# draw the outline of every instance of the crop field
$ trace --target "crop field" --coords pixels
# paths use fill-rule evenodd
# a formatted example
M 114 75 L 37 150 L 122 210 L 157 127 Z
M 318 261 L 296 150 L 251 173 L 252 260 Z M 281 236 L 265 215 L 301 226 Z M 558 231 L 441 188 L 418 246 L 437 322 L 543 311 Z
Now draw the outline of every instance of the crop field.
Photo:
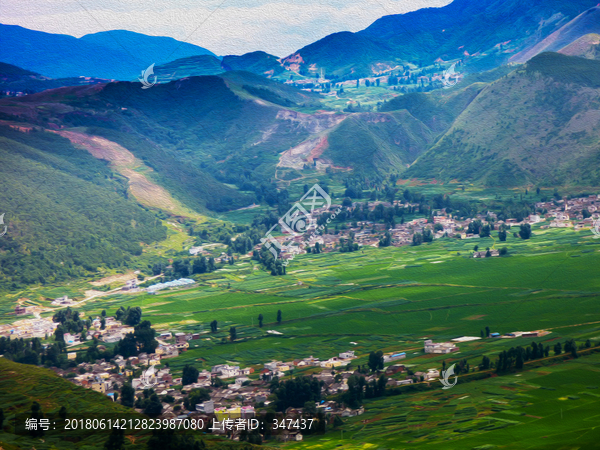
M 187 363 L 208 371 L 214 364 L 231 363 L 259 369 L 270 360 L 288 361 L 312 356 L 325 360 L 343 351 L 354 350 L 358 357 L 351 366 L 366 364 L 370 351 L 407 352 L 402 363 L 414 371 L 424 371 L 466 359 L 471 367 L 479 365 L 484 355 L 495 361 L 499 353 L 516 345 L 526 346 L 534 342 L 552 347 L 556 341 L 574 338 L 581 344 L 589 338 L 593 346 L 600 342 L 600 277 L 596 276 L 600 259 L 600 243 L 590 232 L 535 228 L 533 237 L 528 242 L 511 236 L 503 243 L 490 239 L 442 239 L 416 247 L 365 248 L 353 253 L 333 253 L 297 256 L 287 267 L 287 276 L 273 277 L 248 258 L 209 274 L 201 275 L 194 287 L 160 291 L 156 295 L 122 293 L 94 299 L 75 308 L 86 316 L 99 314 L 104 308 L 110 315 L 121 306 L 140 306 L 157 331 L 200 332 L 200 339 L 189 341 L 190 348 L 168 363 L 176 376 Z M 600 355 L 595 354 L 518 373 L 459 384 L 449 392 L 438 389 L 408 391 L 397 396 L 365 401 L 365 415 L 346 419 L 344 425 L 322 436 L 307 437 L 303 443 L 281 444 L 293 448 L 420 448 L 431 445 L 441 449 L 468 448 L 583 448 L 600 437 L 596 429 L 600 392 L 593 389 L 600 378 Z M 423 354 L 423 338 L 441 342 L 461 336 L 479 336 L 486 327 L 499 334 L 544 329 L 551 333 L 539 338 L 485 339 L 458 344 L 461 351 L 448 355 Z M 508 256 L 478 259 L 470 257 L 474 246 L 508 248 Z M 320 368 L 296 369 L 292 375 L 320 371 Z M 236 327 L 238 340 L 229 341 L 229 327 Z M 211 334 L 209 323 L 217 319 L 219 331 Z M 282 323 L 276 323 L 277 310 L 282 310 Z M 258 325 L 258 314 L 265 316 L 262 329 Z
M 120 306 L 141 306 L 144 316 L 159 330 L 202 332 L 202 339 L 190 342 L 190 350 L 179 357 L 182 361 L 202 361 L 208 365 L 229 361 L 257 365 L 272 359 L 291 359 L 313 355 L 320 358 L 327 358 L 355 346 L 358 355 L 381 349 L 402 350 L 406 347 L 421 349 L 424 337 L 439 341 L 465 335 L 478 336 L 486 326 L 498 333 L 544 329 L 552 331 L 546 338 L 577 336 L 600 325 L 600 311 L 596 303 L 600 292 L 600 279 L 597 275 L 600 245 L 587 231 L 557 230 L 535 229 L 533 239 L 525 241 L 511 237 L 505 242 L 499 243 L 490 238 L 470 240 L 441 239 L 427 245 L 396 248 L 366 248 L 354 253 L 332 253 L 300 256 L 290 262 L 286 277 L 272 277 L 250 260 L 243 260 L 216 272 L 204 275 L 195 288 L 161 291 L 155 295 L 141 294 L 117 294 L 85 303 L 79 308 L 87 315 L 96 315 L 104 308 L 110 314 Z M 509 256 L 479 259 L 470 256 L 474 244 L 481 248 L 507 246 Z M 495 352 L 514 344 L 506 340 L 488 341 L 484 345 L 486 351 Z M 239 340 L 235 343 L 226 342 L 230 326 L 236 326 Z M 482 345 L 476 342 L 461 345 L 461 353 Z M 218 320 L 219 333 L 209 333 L 209 322 Z M 278 325 L 276 319 L 278 309 L 282 311 L 283 321 Z M 264 315 L 263 329 L 258 327 L 258 314 Z M 282 335 L 268 334 L 266 330 L 275 330 Z
M 344 425 L 323 436 L 306 437 L 303 443 L 288 444 L 290 449 L 352 449 L 383 448 L 406 449 L 418 448 L 455 449 L 596 449 L 600 433 L 598 426 L 600 403 L 599 383 L 600 375 L 600 355 L 595 354 L 580 359 L 514 374 L 461 384 L 445 391 L 440 389 L 366 401 L 364 415 L 346 419 Z

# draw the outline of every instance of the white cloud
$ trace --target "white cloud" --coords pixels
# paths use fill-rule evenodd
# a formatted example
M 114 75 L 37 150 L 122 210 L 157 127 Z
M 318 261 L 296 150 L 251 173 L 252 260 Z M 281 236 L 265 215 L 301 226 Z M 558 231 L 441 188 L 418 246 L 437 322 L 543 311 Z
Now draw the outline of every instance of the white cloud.
M 150 35 L 169 36 L 207 48 L 217 54 L 240 54 L 251 51 L 263 50 L 278 56 L 284 56 L 329 34 L 340 31 L 358 31 L 365 28 L 381 16 L 402 13 L 425 7 L 439 7 L 448 4 L 450 0 L 330 0 L 325 2 L 293 0 L 223 0 L 211 0 L 199 2 L 192 0 L 159 1 L 155 0 L 108 0 L 104 1 L 78 0 L 3 0 L 1 8 L 2 22 L 47 32 L 67 34 L 79 37 L 86 34 L 115 29 L 124 29 Z

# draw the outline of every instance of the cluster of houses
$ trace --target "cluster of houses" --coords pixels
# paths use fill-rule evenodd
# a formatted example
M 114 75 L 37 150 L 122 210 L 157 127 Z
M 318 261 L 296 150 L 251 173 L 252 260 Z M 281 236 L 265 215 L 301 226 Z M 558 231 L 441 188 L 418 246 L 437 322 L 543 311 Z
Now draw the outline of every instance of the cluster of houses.
M 25 339 L 38 338 L 42 339 L 49 335 L 53 334 L 59 324 L 54 322 L 48 318 L 37 318 L 33 319 L 25 319 L 17 321 L 11 324 L 0 325 L 0 337 L 7 337 L 11 339 Z
M 501 338 L 508 339 L 521 337 L 525 338 L 538 337 L 542 337 L 547 335 L 552 332 L 545 330 L 537 330 L 535 331 L 520 331 L 510 332 L 503 335 L 497 332 L 491 332 L 489 336 L 491 338 Z
M 549 221 L 547 227 L 556 228 L 572 228 L 579 230 L 586 228 L 593 228 L 594 222 L 600 218 L 600 196 L 594 195 L 590 196 L 570 199 L 563 199 L 536 203 L 536 208 L 545 212 L 542 218 Z
M 361 246 L 378 246 L 381 234 L 388 231 L 392 234 L 392 246 L 412 245 L 414 235 L 430 228 L 434 238 L 451 237 L 463 239 L 478 239 L 480 235 L 467 232 L 470 223 L 478 219 L 482 225 L 492 225 L 497 231 L 502 226 L 519 226 L 523 224 L 537 224 L 548 220 L 548 224 L 541 227 L 572 227 L 576 230 L 593 227 L 594 220 L 600 218 L 600 196 L 593 195 L 588 197 L 536 203 L 537 214 L 531 214 L 522 220 L 513 219 L 497 220 L 496 214 L 489 211 L 485 214 L 479 214 L 475 217 L 460 220 L 442 210 L 433 212 L 433 224 L 429 223 L 426 218 L 418 218 L 389 228 L 384 224 L 367 221 L 358 221 L 355 226 L 341 231 L 337 234 L 322 234 L 315 238 L 311 245 L 318 242 L 323 252 L 334 251 L 340 244 L 340 239 L 348 239 L 352 232 L 354 242 Z M 290 259 L 299 254 L 305 253 L 304 244 L 306 236 L 301 235 L 292 237 L 285 235 L 275 237 L 282 245 L 282 259 Z M 386 208 L 397 206 L 405 208 L 417 208 L 419 204 L 404 203 L 397 201 L 392 202 L 372 201 L 367 203 L 370 212 L 380 205 Z M 314 218 L 329 211 L 324 208 L 316 208 L 313 213 Z M 488 256 L 486 250 L 472 254 L 477 258 Z M 498 250 L 490 250 L 491 256 L 499 256 Z M 352 207 L 359 207 L 363 203 L 353 203 Z M 332 205 L 331 209 L 339 208 L 339 205 Z M 495 220 L 491 224 L 488 219 Z
M 53 306 L 71 306 L 75 304 L 75 301 L 74 301 L 67 296 L 66 295 L 61 297 L 57 298 L 51 302 L 52 307 Z

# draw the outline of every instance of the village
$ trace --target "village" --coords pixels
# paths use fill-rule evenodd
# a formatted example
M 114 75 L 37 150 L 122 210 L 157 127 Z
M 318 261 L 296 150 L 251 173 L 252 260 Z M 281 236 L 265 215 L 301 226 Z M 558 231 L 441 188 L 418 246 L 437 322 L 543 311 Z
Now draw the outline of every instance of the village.
M 352 349 L 322 360 L 311 355 L 304 358 L 286 362 L 282 361 L 266 361 L 262 367 L 242 367 L 238 365 L 220 364 L 199 372 L 195 380 L 183 386 L 181 377 L 174 378 L 168 362 L 188 350 L 190 342 L 205 338 L 208 332 L 188 333 L 164 331 L 156 337 L 159 344 L 154 353 L 142 353 L 128 358 L 118 355 L 108 361 L 100 359 L 93 363 L 85 362 L 77 363 L 77 351 L 67 351 L 68 360 L 73 362 L 68 369 L 52 368 L 57 374 L 80 386 L 97 391 L 117 401 L 124 384 L 129 383 L 134 390 L 136 399 L 143 399 L 146 390 L 151 389 L 160 397 L 162 406 L 161 417 L 173 419 L 194 418 L 239 419 L 249 419 L 275 401 L 269 385 L 274 378 L 281 380 L 292 377 L 297 369 L 310 369 L 309 376 L 321 382 L 321 398 L 347 391 L 349 378 L 354 375 L 365 376 L 366 382 L 376 381 L 382 374 L 386 379 L 387 388 L 419 383 L 431 384 L 440 378 L 440 367 L 431 367 L 423 371 L 411 371 L 415 365 L 398 363 L 407 358 L 407 351 L 398 351 L 382 354 L 383 367 L 379 371 L 368 372 L 361 371 L 353 363 L 359 356 Z M 97 316 L 87 334 L 87 339 L 96 339 L 107 344 L 115 342 L 134 329 L 111 317 L 104 317 L 104 328 L 101 324 L 103 318 Z M 459 353 L 458 344 L 483 339 L 483 337 L 463 336 L 444 342 L 435 343 L 429 339 L 423 338 L 423 351 L 412 355 L 448 355 Z M 352 409 L 334 400 L 324 400 L 315 404 L 314 411 L 322 412 L 328 416 L 350 417 L 362 414 L 364 407 Z M 30 335 L 24 336 L 20 328 L 16 335 L 13 328 L 12 338 L 41 336 L 50 334 L 59 324 L 47 319 L 29 319 L 28 324 L 33 330 Z M 530 332 L 513 332 L 502 335 L 492 331 L 485 338 L 492 339 L 497 338 L 540 337 L 546 335 L 548 331 L 541 330 Z M 210 393 L 210 398 L 195 404 L 188 403 L 197 388 Z M 72 336 L 65 333 L 65 342 L 70 346 L 81 344 L 80 336 Z M 283 439 L 302 439 L 302 433 L 289 431 L 281 435 Z M 302 408 L 288 408 L 285 415 L 298 415 L 302 413 Z M 212 430 L 217 433 L 226 433 L 228 429 L 222 427 Z M 96 345 L 99 351 L 106 351 L 106 345 Z M 151 367 L 152 377 L 147 376 Z M 140 412 L 144 412 L 143 408 L 135 408 Z
M 215 415 L 220 418 L 252 417 L 262 408 L 268 407 L 273 400 L 270 385 L 271 380 L 289 378 L 297 369 L 312 368 L 310 376 L 322 382 L 322 397 L 349 390 L 348 379 L 358 372 L 352 363 L 358 356 L 350 350 L 323 360 L 309 355 L 301 360 L 265 362 L 262 368 L 220 364 L 199 372 L 195 382 L 182 386 L 182 378 L 173 378 L 168 359 L 177 357 L 188 349 L 192 341 L 202 339 L 207 332 L 187 333 L 163 331 L 157 337 L 159 345 L 153 354 L 142 353 L 128 358 L 118 355 L 109 361 L 101 359 L 91 363 L 77 361 L 77 352 L 68 350 L 93 339 L 102 343 L 96 347 L 101 351 L 106 350 L 106 344 L 115 344 L 135 330 L 111 316 L 94 318 L 84 336 L 65 333 L 64 338 L 67 349 L 67 358 L 75 364 L 69 369 L 53 368 L 55 372 L 82 387 L 92 389 L 117 400 L 123 384 L 130 383 L 138 399 L 144 396 L 144 390 L 152 388 L 162 400 L 162 418 L 181 418 L 193 415 Z M 388 228 L 383 224 L 363 221 L 336 234 L 323 234 L 317 238 L 323 252 L 333 251 L 340 246 L 340 240 L 352 238 L 360 246 L 379 246 L 381 232 L 389 231 L 392 236 L 391 246 L 412 245 L 414 235 L 430 228 L 434 239 L 449 237 L 464 239 L 477 239 L 479 235 L 467 232 L 470 223 L 477 220 L 495 230 L 525 224 L 542 224 L 540 228 L 570 228 L 577 230 L 593 228 L 599 216 L 598 196 L 535 203 L 537 214 L 531 214 L 520 222 L 515 219 L 496 220 L 496 215 L 490 212 L 462 221 L 443 211 L 435 211 L 432 221 L 420 218 Z M 44 310 L 18 305 L 14 312 L 15 316 L 33 314 L 35 318 L 25 318 L 10 324 L 0 325 L 0 335 L 12 339 L 46 339 L 54 333 L 59 324 L 40 316 Z M 410 365 L 397 363 L 407 357 L 407 352 L 400 350 L 383 355 L 384 368 L 380 371 L 387 379 L 386 386 L 400 386 L 416 383 L 429 383 L 438 381 L 441 367 L 430 367 L 425 370 L 413 372 Z M 424 338 L 422 355 L 455 354 L 459 352 L 458 344 L 484 338 L 499 338 L 540 337 L 546 335 L 546 330 L 504 333 L 491 332 L 486 336 L 477 337 L 463 336 L 447 342 L 436 343 Z M 364 408 L 350 409 L 335 401 L 327 400 L 315 405 L 315 409 L 333 416 L 347 417 L 362 414 Z M 190 279 L 181 279 L 150 286 L 144 290 L 150 293 L 163 289 L 186 287 L 196 282 Z M 206 389 L 210 391 L 210 399 L 190 406 L 186 411 L 183 404 L 194 389 Z M 76 306 L 76 302 L 63 295 L 50 303 L 57 308 Z M 307 251 L 296 245 L 291 252 L 287 246 L 282 253 L 284 260 Z M 155 368 L 155 382 L 149 385 L 142 373 L 151 367 Z M 141 291 L 134 280 L 129 280 L 120 290 L 135 292 Z M 368 202 L 369 209 L 395 206 L 400 203 Z M 378 379 L 379 373 L 366 373 L 366 382 Z M 292 408 L 285 413 L 302 413 L 302 408 Z M 282 243 L 289 241 L 289 236 L 276 237 Z M 474 251 L 473 257 L 482 257 L 484 252 Z M 294 237 L 291 241 L 300 243 L 304 237 Z M 289 439 L 301 439 L 301 434 L 297 433 Z M 498 256 L 498 250 L 493 250 L 490 256 Z M 316 210 L 314 214 L 319 215 L 328 212 Z M 195 253 L 200 255 L 204 252 L 196 247 Z M 402 207 L 414 207 L 418 205 L 402 204 Z
M 491 231 L 518 227 L 524 224 L 533 225 L 545 222 L 540 228 L 572 228 L 577 231 L 594 227 L 594 222 L 600 218 L 600 195 L 592 195 L 585 197 L 535 203 L 536 214 L 531 214 L 520 221 L 516 219 L 497 220 L 497 215 L 492 212 L 461 220 L 442 210 L 433 211 L 432 222 L 425 218 L 417 218 L 405 223 L 395 224 L 391 229 L 385 224 L 368 221 L 356 221 L 350 228 L 343 227 L 334 233 L 320 234 L 310 240 L 310 245 L 319 244 L 321 252 L 339 251 L 343 241 L 351 241 L 361 247 L 379 247 L 382 233 L 389 232 L 391 236 L 391 245 L 397 247 L 415 244 L 415 234 L 423 236 L 424 230 L 430 230 L 433 240 L 445 237 L 461 239 L 477 239 L 481 237 L 478 233 L 469 233 L 469 226 L 472 222 L 479 221 L 481 227 L 488 225 Z M 289 260 L 300 254 L 305 254 L 309 250 L 305 246 L 307 237 L 303 235 L 292 236 L 284 231 L 283 235 L 274 237 L 280 243 L 282 259 Z M 393 202 L 367 201 L 369 212 L 379 208 L 416 208 L 420 205 L 397 201 Z M 491 249 L 489 254 L 485 251 L 473 251 L 473 258 L 479 258 L 485 256 L 500 256 L 499 249 Z M 314 210 L 312 217 L 318 217 L 341 207 L 334 204 L 328 209 L 322 208 Z M 352 208 L 360 207 L 361 203 L 354 202 Z M 260 249 L 261 243 L 254 248 Z

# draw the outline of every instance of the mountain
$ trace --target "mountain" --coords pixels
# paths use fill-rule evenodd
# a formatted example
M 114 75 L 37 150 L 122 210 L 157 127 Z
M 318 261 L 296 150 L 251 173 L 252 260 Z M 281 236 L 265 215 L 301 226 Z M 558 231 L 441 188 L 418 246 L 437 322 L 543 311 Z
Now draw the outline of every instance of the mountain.
M 18 26 L 0 24 L 0 34 L 2 38 L 2 61 L 53 78 L 64 78 L 84 76 L 110 79 L 131 80 L 138 76 L 141 71 L 153 63 L 162 64 L 174 59 L 195 55 L 212 54 L 208 50 L 170 38 L 150 36 L 119 30 L 86 35 L 79 39 L 72 36 L 47 33 L 28 29 Z
M 591 33 L 583 36 L 560 50 L 560 53 L 571 56 L 580 56 L 589 59 L 593 59 L 600 60 L 600 34 Z
M 448 5 L 440 8 L 426 8 L 404 14 L 384 16 L 365 29 L 356 33 L 335 33 L 303 48 L 284 59 L 285 65 L 306 74 L 311 67 L 325 68 L 329 74 L 341 79 L 350 79 L 375 75 L 388 71 L 395 65 L 413 64 L 419 67 L 431 65 L 438 59 L 446 61 L 460 59 L 465 62 L 468 71 L 483 71 L 506 63 L 512 55 L 537 43 L 589 8 L 596 6 L 597 0 L 577 0 L 570 2 L 551 0 L 540 2 L 528 2 L 524 0 L 455 0 Z
M 179 41 L 170 37 L 156 36 L 152 36 L 125 30 L 111 30 L 85 35 L 80 38 L 81 41 L 89 43 L 105 48 L 116 50 L 124 50 L 138 59 L 152 63 L 162 63 L 178 59 L 192 56 L 205 55 L 216 57 L 216 55 L 207 49 L 185 42 Z
M 585 186 L 600 184 L 600 153 L 597 145 L 600 140 L 600 114 L 598 110 L 600 99 L 600 61 L 568 56 L 555 53 L 542 53 L 529 61 L 526 65 L 487 85 L 457 118 L 447 132 L 406 171 L 405 177 L 434 178 L 447 181 L 458 180 L 494 186 L 516 186 L 530 184 L 552 186 L 579 184 Z
M 249 73 L 229 72 L 222 77 L 212 76 L 192 77 L 154 86 L 150 89 L 141 89 L 141 83 L 119 82 L 80 87 L 65 87 L 23 97 L 0 100 L 0 113 L 15 126 L 35 126 L 53 129 L 61 133 L 69 131 L 105 139 L 108 146 L 119 146 L 121 152 L 128 152 L 152 170 L 152 178 L 176 199 L 195 211 L 222 211 L 247 206 L 256 198 L 229 185 L 237 185 L 242 191 L 255 190 L 273 176 L 279 153 L 295 145 L 309 135 L 310 131 L 302 121 L 292 121 L 280 118 L 285 104 L 303 108 L 319 106 L 318 96 Z M 66 134 L 81 146 L 84 138 Z
M 261 51 L 257 51 L 238 56 L 234 55 L 223 56 L 222 65 L 227 71 L 245 71 L 268 77 L 279 75 L 285 70 L 282 64 L 277 57 Z
M 132 418 L 143 418 L 144 416 L 111 400 L 105 395 L 90 389 L 79 386 L 55 374 L 52 370 L 27 364 L 20 364 L 3 357 L 0 361 L 0 403 L 3 407 L 5 417 L 4 426 L 12 425 L 13 414 L 21 414 L 28 413 L 34 401 L 38 402 L 45 417 L 51 419 L 51 423 L 59 417 L 58 413 L 61 407 L 65 407 L 70 418 L 80 415 L 100 415 L 107 417 L 112 414 L 130 414 Z M 44 436 L 45 442 L 52 448 L 59 448 L 67 450 L 83 447 L 91 449 L 101 449 L 109 433 L 104 435 L 72 432 L 67 436 Z M 21 449 L 34 447 L 40 447 L 40 437 L 20 436 L 10 433 L 8 427 L 5 432 L 0 432 L 0 447 L 7 449 Z
M 66 86 L 87 85 L 91 84 L 104 83 L 110 80 L 88 77 L 83 77 L 55 79 L 48 78 L 36 73 L 25 70 L 13 65 L 4 63 L 0 63 L 0 90 L 6 94 L 0 94 L 0 97 L 6 95 L 11 96 L 20 93 L 28 94 L 56 88 Z
M 23 123 L 19 125 L 0 126 L 0 183 L 0 208 L 8 232 L 0 240 L 0 264 L 2 268 L 0 287 L 10 286 L 15 289 L 22 285 L 34 283 L 44 284 L 90 274 L 101 268 L 127 267 L 133 256 L 142 253 L 142 243 L 148 244 L 166 238 L 166 230 L 151 212 L 129 197 L 126 179 L 113 173 L 104 162 L 97 159 L 84 150 L 76 147 L 67 139 L 50 132 Z
M 245 54 L 240 56 L 230 55 L 223 57 L 222 61 L 213 56 L 209 55 L 192 56 L 171 61 L 165 64 L 159 65 L 154 68 L 154 73 L 157 77 L 158 82 L 165 82 L 192 76 L 216 75 L 231 71 L 241 71 L 255 74 L 269 78 L 283 73 L 285 69 L 277 58 L 264 52 L 259 51 Z
M 583 52 L 587 49 L 590 41 L 594 42 L 593 35 L 600 33 L 600 7 L 594 7 L 579 15 L 569 22 L 532 47 L 525 50 L 513 56 L 510 60 L 513 62 L 518 62 L 522 63 L 543 52 L 558 52 L 568 47 L 583 37 L 584 39 L 575 46 L 566 52 L 574 56 L 575 48 L 584 45 Z M 585 45 L 586 41 L 588 45 Z
M 221 65 L 221 61 L 215 57 L 210 55 L 198 55 L 179 59 L 160 65 L 154 67 L 154 73 L 157 78 L 157 82 L 162 83 L 178 79 L 194 76 L 213 75 L 217 75 L 225 71 Z
M 314 74 L 323 69 L 325 77 L 332 79 L 345 79 L 365 77 L 381 72 L 395 68 L 401 61 L 400 55 L 396 54 L 385 42 L 372 39 L 367 36 L 349 32 L 341 32 L 330 35 L 295 52 L 282 60 L 286 68 L 304 75 Z

